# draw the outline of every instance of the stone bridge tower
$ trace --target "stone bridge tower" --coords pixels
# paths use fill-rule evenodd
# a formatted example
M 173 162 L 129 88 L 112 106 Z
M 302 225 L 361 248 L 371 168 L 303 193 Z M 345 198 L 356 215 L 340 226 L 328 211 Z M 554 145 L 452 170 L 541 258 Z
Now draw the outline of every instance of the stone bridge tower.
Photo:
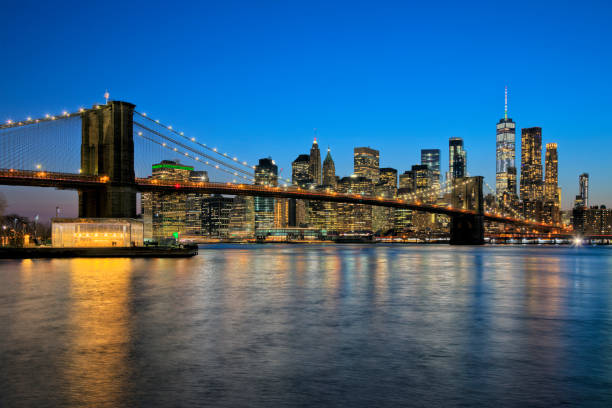
M 133 118 L 134 105 L 126 102 L 116 101 L 110 101 L 105 105 L 101 105 L 96 108 L 81 113 L 82 125 L 81 170 L 82 174 L 103 177 L 107 177 L 107 184 L 102 188 L 79 191 L 79 217 L 86 218 L 134 218 L 136 214 L 136 197 L 134 163 Z
M 483 176 L 477 176 L 457 179 L 453 181 L 457 184 L 465 183 L 464 185 L 454 188 L 452 196 L 452 203 L 453 208 L 471 210 L 476 212 L 476 214 L 460 214 L 451 217 L 450 238 L 450 244 L 455 244 L 480 245 L 484 244 L 484 212 L 483 189 Z

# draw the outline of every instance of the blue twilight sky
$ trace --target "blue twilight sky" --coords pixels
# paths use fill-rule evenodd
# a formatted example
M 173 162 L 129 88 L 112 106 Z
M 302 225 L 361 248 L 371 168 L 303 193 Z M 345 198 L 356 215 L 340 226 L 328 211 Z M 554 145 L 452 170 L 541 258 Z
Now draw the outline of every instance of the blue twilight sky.
M 420 161 L 420 148 L 442 148 L 442 173 L 448 168 L 448 137 L 464 137 L 470 174 L 482 174 L 494 186 L 495 164 L 495 124 L 503 115 L 503 88 L 509 85 L 510 115 L 519 127 L 542 126 L 544 142 L 559 143 L 559 172 L 565 208 L 577 193 L 578 173 L 587 172 L 591 174 L 591 202 L 612 205 L 612 185 L 607 181 L 610 172 L 612 68 L 612 6 L 603 1 L 422 2 L 298 1 L 141 2 L 15 2 L 4 3 L 0 37 L 3 58 L 0 67 L 0 120 L 15 119 L 69 110 L 99 102 L 108 87 L 112 98 L 134 102 L 137 108 L 250 162 L 270 154 L 289 175 L 290 162 L 299 154 L 308 152 L 316 127 L 323 152 L 330 145 L 339 176 L 352 172 L 352 148 L 361 144 L 381 150 L 381 166 L 397 168 L 401 172 Z M 56 205 L 62 205 L 68 214 L 76 208 L 76 193 L 1 188 L 12 209 L 27 214 L 51 215 Z M 520 135 L 517 139 L 517 163 L 520 158 Z

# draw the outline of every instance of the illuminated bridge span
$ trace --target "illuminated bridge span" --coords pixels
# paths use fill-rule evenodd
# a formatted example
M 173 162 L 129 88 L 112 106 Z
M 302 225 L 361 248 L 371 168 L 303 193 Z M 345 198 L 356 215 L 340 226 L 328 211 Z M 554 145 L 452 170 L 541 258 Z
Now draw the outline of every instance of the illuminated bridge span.
M 484 240 L 484 221 L 495 222 L 547 232 L 563 230 L 561 226 L 525 220 L 515 213 L 486 210 L 484 206 L 482 177 L 470 177 L 455 185 L 447 187 L 453 197 L 453 207 L 424 203 L 440 191 L 423 191 L 402 199 L 395 199 L 303 189 L 291 186 L 272 187 L 238 182 L 237 178 L 252 183 L 254 166 L 208 145 L 134 110 L 135 106 L 127 102 L 111 101 L 104 105 L 98 105 L 91 109 L 82 109 L 75 113 L 65 112 L 61 115 L 6 123 L 0 127 L 0 184 L 59 188 L 79 191 L 79 218 L 132 218 L 136 216 L 136 192 L 181 192 L 287 198 L 392 207 L 445 215 L 451 218 L 451 243 L 483 244 Z M 139 171 L 143 177 L 147 175 L 138 168 L 140 162 L 134 158 L 152 147 L 162 150 L 162 156 L 153 160 L 150 155 L 144 161 L 149 172 L 152 163 L 170 152 L 184 159 L 222 172 L 234 180 L 226 183 L 165 181 L 136 176 Z M 78 142 L 67 140 L 66 132 L 59 122 L 71 123 L 80 118 L 80 133 Z M 44 160 L 62 168 L 56 170 L 36 163 Z M 70 145 L 77 153 L 79 164 L 69 155 Z M 457 197 L 463 194 L 460 205 Z M 60 152 L 48 145 L 59 147 Z M 74 169 L 66 171 L 65 166 Z
M 363 196 L 359 194 L 346 194 L 334 192 L 327 192 L 313 191 L 293 186 L 280 187 L 246 184 L 203 182 L 180 182 L 143 178 L 135 178 L 135 187 L 138 192 L 161 192 L 174 193 L 178 192 L 191 193 L 216 194 L 285 198 L 369 205 L 414 210 L 446 215 L 451 217 L 459 215 L 479 215 L 475 210 L 471 210 L 418 202 L 409 202 L 399 199 L 386 199 L 379 197 Z M 78 190 L 97 188 L 102 189 L 108 185 L 110 179 L 106 176 L 93 176 L 78 174 L 26 170 L 6 169 L 0 169 L 0 184 L 39 187 L 49 187 Z M 518 225 L 541 230 L 561 229 L 559 225 L 552 225 L 514 218 L 484 211 L 483 217 L 487 221 Z

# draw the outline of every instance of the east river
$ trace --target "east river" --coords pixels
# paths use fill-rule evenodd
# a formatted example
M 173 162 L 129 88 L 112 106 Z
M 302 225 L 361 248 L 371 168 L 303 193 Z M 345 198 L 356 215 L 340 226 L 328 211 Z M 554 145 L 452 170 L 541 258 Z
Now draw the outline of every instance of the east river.
M 140 406 L 300 407 L 315 406 L 359 407 L 444 406 L 612 406 L 612 247 L 475 247 L 380 245 L 214 245 L 201 247 L 199 256 L 189 259 L 91 259 L 0 261 L 0 407 L 107 407 Z

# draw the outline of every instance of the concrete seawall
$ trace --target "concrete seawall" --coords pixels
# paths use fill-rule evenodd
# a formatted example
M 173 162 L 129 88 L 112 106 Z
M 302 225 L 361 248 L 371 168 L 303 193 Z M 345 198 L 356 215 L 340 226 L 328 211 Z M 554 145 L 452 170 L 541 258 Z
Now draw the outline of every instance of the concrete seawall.
M 130 248 L 126 247 L 112 248 L 54 248 L 50 247 L 0 248 L 0 259 L 17 259 L 40 258 L 119 258 L 166 258 L 189 257 L 197 255 L 198 251 L 197 246 L 189 247 L 176 248 L 170 247 L 134 247 Z

